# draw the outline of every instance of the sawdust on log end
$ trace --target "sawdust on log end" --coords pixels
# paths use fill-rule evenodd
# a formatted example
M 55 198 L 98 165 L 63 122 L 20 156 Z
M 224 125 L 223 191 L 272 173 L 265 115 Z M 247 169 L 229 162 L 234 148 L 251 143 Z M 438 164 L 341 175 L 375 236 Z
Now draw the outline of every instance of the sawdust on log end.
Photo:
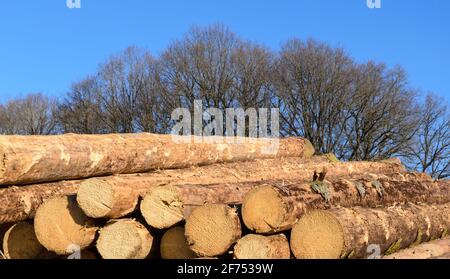
M 313 211 L 303 216 L 298 223 L 293 226 L 291 233 L 291 240 L 290 242 L 292 251 L 295 257 L 299 259 L 335 259 L 340 257 L 344 246 L 344 237 L 342 227 L 337 219 L 326 211 L 316 210 L 318 211 Z
M 178 226 L 171 228 L 165 232 L 161 240 L 160 249 L 162 259 L 192 259 L 197 257 L 196 255 L 189 247 L 186 240 L 184 227 Z
M 153 244 L 153 238 L 147 229 L 140 223 L 131 219 L 121 219 L 112 221 L 100 230 L 99 237 L 96 246 L 102 258 L 107 259 L 145 259 L 150 252 Z
M 47 250 L 52 251 L 60 255 L 69 255 L 77 250 L 86 248 L 94 241 L 97 229 L 93 224 L 93 220 L 86 216 L 81 209 L 77 206 L 75 195 L 68 197 L 62 197 L 50 199 L 44 203 L 38 208 L 34 221 L 35 232 L 38 240 Z
M 290 248 L 289 243 L 287 237 L 283 234 L 268 236 L 249 234 L 240 239 L 237 243 L 234 248 L 234 257 L 237 259 L 290 259 Z
M 275 187 L 270 185 L 262 185 L 254 188 L 247 193 L 242 204 L 242 216 L 245 226 L 253 231 L 260 233 L 268 232 L 280 227 L 285 221 L 285 217 L 288 213 L 288 208 L 284 201 Z
M 241 227 L 238 215 L 235 209 L 226 205 L 216 204 L 210 204 L 199 207 L 193 210 L 191 215 L 186 219 L 185 233 L 190 249 L 200 256 L 212 257 L 224 254 L 241 236 Z
M 21 222 L 14 225 L 8 229 L 4 236 L 3 241 L 3 251 L 7 259 L 34 259 L 39 257 L 45 250 L 45 249 L 39 242 L 36 237 L 33 225 L 27 222 Z
M 161 229 L 168 228 L 184 220 L 184 206 L 176 188 L 171 186 L 165 186 L 161 187 L 158 187 L 149 191 L 141 201 L 140 210 L 146 221 L 150 226 Z

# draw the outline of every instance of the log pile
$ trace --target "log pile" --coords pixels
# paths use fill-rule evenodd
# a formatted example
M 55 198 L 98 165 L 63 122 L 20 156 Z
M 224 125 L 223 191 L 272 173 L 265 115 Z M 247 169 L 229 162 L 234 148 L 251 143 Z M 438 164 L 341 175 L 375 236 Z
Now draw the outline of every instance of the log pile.
M 333 154 L 314 155 L 314 149 L 308 140 L 300 138 L 281 139 L 275 153 L 269 140 L 251 139 L 177 137 L 178 143 L 169 135 L 144 134 L 82 135 L 69 134 L 60 136 L 0 136 L 0 255 L 0 259 L 150 259 L 154 258 L 173 259 L 213 258 L 256 259 L 378 258 L 393 259 L 416 258 L 446 258 L 450 252 L 450 244 L 447 237 L 450 227 L 450 181 L 434 181 L 426 174 L 408 172 L 398 158 L 375 162 L 340 162 Z

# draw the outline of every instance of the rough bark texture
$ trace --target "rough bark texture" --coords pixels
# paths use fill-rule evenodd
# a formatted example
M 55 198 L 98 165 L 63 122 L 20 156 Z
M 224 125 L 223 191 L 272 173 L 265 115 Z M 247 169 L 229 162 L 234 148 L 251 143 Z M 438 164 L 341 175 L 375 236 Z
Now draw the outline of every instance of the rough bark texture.
M 417 244 L 444 237 L 450 228 L 450 203 L 440 205 L 421 205 L 409 204 L 377 209 L 359 207 L 349 208 L 335 208 L 325 211 L 313 211 L 302 217 L 292 230 L 290 243 L 293 254 L 298 258 L 366 258 L 372 256 L 377 249 L 382 255 L 390 254 Z
M 314 149 L 309 141 L 301 138 L 289 138 L 279 140 L 279 149 L 273 149 L 271 141 L 260 139 L 254 139 L 236 138 L 234 142 L 220 137 L 174 137 L 170 135 L 160 135 L 143 133 L 139 134 L 79 135 L 71 134 L 53 136 L 0 136 L 0 185 L 6 185 L 56 181 L 66 179 L 75 179 L 123 173 L 135 173 L 146 172 L 154 169 L 187 167 L 194 165 L 203 165 L 221 162 L 232 162 L 250 160 L 261 158 L 290 157 L 311 157 L 314 153 Z
M 378 162 L 358 162 L 346 163 L 330 161 L 327 156 L 318 156 L 309 159 L 295 158 L 286 158 L 268 159 L 245 162 L 219 164 L 185 169 L 159 170 L 144 174 L 126 174 L 114 176 L 103 177 L 102 180 L 111 185 L 120 184 L 124 188 L 132 189 L 143 195 L 152 187 L 167 185 L 187 184 L 236 183 L 266 180 L 287 180 L 308 181 L 312 179 L 314 171 L 328 170 L 327 178 L 371 172 L 376 173 L 393 173 L 405 171 L 404 167 L 399 160 L 394 159 Z M 76 194 L 79 186 L 84 180 L 75 180 L 41 184 L 37 185 L 0 189 L 0 223 L 16 222 L 32 218 L 38 206 L 44 201 L 49 198 Z
M 200 256 L 213 257 L 221 255 L 228 251 L 231 246 L 241 237 L 241 227 L 238 215 L 235 209 L 225 205 L 213 205 L 205 205 L 195 209 L 186 221 L 185 230 L 185 235 L 190 249 Z
M 337 205 L 346 207 L 359 206 L 372 207 L 393 205 L 397 203 L 412 202 L 417 203 L 440 204 L 450 202 L 450 187 L 434 182 L 428 175 L 413 173 L 398 173 L 389 175 L 379 174 L 356 175 L 348 178 L 332 179 L 310 183 L 291 183 L 287 181 L 283 184 L 277 185 L 266 183 L 262 186 L 256 187 L 249 192 L 244 199 L 242 206 L 242 215 L 244 223 L 249 229 L 259 233 L 274 233 L 290 229 L 303 214 L 311 209 L 327 209 Z
M 450 238 L 446 238 L 442 239 L 436 240 L 421 244 L 410 248 L 404 249 L 382 258 L 386 259 L 428 259 L 432 258 L 445 257 L 446 254 L 450 254 Z
M 268 236 L 258 235 L 252 234 L 248 234 L 239 240 L 236 244 L 234 248 L 234 257 L 237 259 L 290 259 L 290 248 L 289 243 L 287 237 L 283 234 Z

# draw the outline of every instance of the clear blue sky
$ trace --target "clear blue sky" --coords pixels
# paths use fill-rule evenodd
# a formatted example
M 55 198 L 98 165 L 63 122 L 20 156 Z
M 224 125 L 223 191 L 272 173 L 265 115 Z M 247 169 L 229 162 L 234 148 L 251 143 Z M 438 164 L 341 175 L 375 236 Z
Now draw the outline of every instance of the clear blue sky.
M 30 92 L 42 92 L 55 96 L 62 96 L 69 88 L 72 83 L 96 71 L 97 65 L 111 55 L 133 44 L 148 48 L 156 55 L 175 39 L 179 38 L 193 25 L 207 25 L 213 23 L 224 23 L 242 37 L 262 43 L 275 50 L 279 49 L 282 42 L 291 37 L 305 39 L 310 37 L 343 47 L 360 62 L 372 59 L 385 62 L 391 66 L 399 64 L 406 68 L 412 86 L 425 91 L 430 90 L 450 100 L 450 0 L 382 0 L 382 9 L 367 9 L 366 0 L 288 0 L 282 1 L 246 0 L 198 1 L 194 0 L 164 1 L 140 0 L 81 0 L 82 9 L 67 9 L 65 0 L 0 0 L 0 102 Z

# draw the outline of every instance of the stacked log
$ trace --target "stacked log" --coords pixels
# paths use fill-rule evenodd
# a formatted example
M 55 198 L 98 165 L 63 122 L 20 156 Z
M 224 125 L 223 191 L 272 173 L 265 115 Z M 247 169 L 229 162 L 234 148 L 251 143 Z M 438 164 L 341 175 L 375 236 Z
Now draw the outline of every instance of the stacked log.
M 137 134 L 133 135 L 70 135 L 43 137 L 0 137 L 0 184 L 6 187 L 0 189 L 0 234 L 2 257 L 11 259 L 42 258 L 164 259 L 223 258 L 246 259 L 377 258 L 406 258 L 416 255 L 421 258 L 447 257 L 449 244 L 445 239 L 450 228 L 450 181 L 436 181 L 426 174 L 408 172 L 398 159 L 375 162 L 341 162 L 329 154 L 311 157 L 315 151 L 307 140 L 296 138 L 281 140 L 277 152 L 266 152 L 274 146 L 268 140 L 253 140 L 228 142 L 216 137 L 200 140 L 194 137 L 178 137 L 178 143 L 169 135 Z
M 270 180 L 284 180 L 288 179 L 303 181 L 311 180 L 314 171 L 330 170 L 328 177 L 334 177 L 361 174 L 368 172 L 389 174 L 406 171 L 399 160 L 394 159 L 377 162 L 358 162 L 346 163 L 330 161 L 327 156 L 319 156 L 306 159 L 293 157 L 270 159 L 213 165 L 183 169 L 160 170 L 147 173 L 94 178 L 94 184 L 106 188 L 104 191 L 109 192 L 114 186 L 116 195 L 126 196 L 127 200 L 137 201 L 139 197 L 144 195 L 152 188 L 167 185 L 188 185 L 230 183 L 237 183 Z M 78 198 L 82 206 L 87 205 L 95 208 L 98 204 L 83 200 L 95 194 L 96 189 L 90 189 L 90 179 L 80 180 L 65 181 L 18 187 L 0 188 L 0 223 L 12 223 L 22 221 L 33 217 L 38 206 L 48 199 L 61 196 L 76 195 L 82 184 L 84 194 Z

